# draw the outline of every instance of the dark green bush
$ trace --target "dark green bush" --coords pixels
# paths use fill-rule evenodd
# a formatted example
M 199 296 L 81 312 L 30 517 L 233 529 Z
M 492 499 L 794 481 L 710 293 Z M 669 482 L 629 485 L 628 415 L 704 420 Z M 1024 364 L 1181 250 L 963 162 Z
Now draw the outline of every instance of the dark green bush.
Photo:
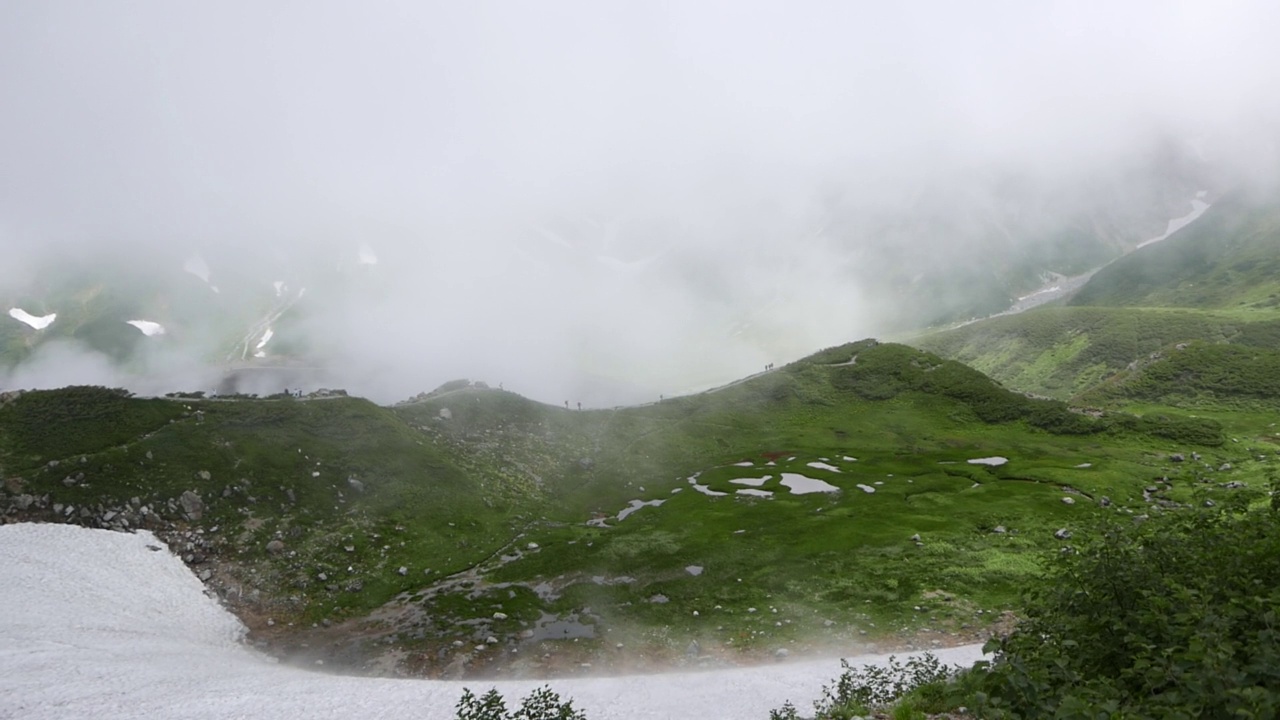
M 988 668 L 977 670 L 983 716 L 998 718 L 1270 718 L 1280 716 L 1280 516 L 1269 510 L 1246 511 L 1236 502 L 1231 508 L 1170 513 L 1137 525 L 1126 517 L 1099 527 L 1071 552 L 1062 554 L 1046 580 L 1030 596 L 1024 620 L 1010 637 L 991 643 L 997 657 Z

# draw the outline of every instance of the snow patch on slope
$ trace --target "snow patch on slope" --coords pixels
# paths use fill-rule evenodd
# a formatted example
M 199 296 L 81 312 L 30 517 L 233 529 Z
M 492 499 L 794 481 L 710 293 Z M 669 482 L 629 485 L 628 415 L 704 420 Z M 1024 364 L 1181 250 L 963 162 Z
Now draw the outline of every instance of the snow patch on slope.
M 186 272 L 195 276 L 200 279 L 216 293 L 220 292 L 218 288 L 210 283 L 210 269 L 206 261 L 201 257 L 197 255 L 189 258 L 184 262 L 183 269 Z
M 37 330 L 43 330 L 55 321 L 57 317 L 57 313 L 51 313 L 47 315 L 39 317 L 35 316 L 20 308 L 13 308 L 8 311 L 9 316 L 19 321 L 24 323 Z
M 1211 207 L 1211 203 L 1206 203 L 1201 199 L 1207 195 L 1207 191 L 1198 191 L 1195 198 L 1191 200 L 1193 211 L 1183 216 L 1170 219 L 1165 232 L 1161 235 L 1144 241 L 1138 244 L 1135 248 L 1141 248 L 1164 240 L 1179 230 L 1189 225 L 1196 220 Z
M 0 647 L 0 716 L 37 720 L 86 716 L 101 720 L 153 717 L 198 720 L 246 717 L 271 719 L 378 717 L 386 720 L 453 717 L 453 707 L 465 686 L 483 692 L 493 685 L 510 700 L 524 696 L 547 681 L 442 681 L 378 679 L 329 675 L 281 665 L 239 643 L 246 632 L 240 622 L 204 593 L 203 586 L 173 553 L 149 532 L 128 534 L 63 525 L 13 524 L 0 527 Z M 639 720 L 682 717 L 715 719 L 754 718 L 788 700 L 806 707 L 841 670 L 837 657 L 726 670 L 550 681 L 551 687 L 594 720 Z M 945 662 L 969 664 L 982 656 L 979 645 L 934 651 Z M 884 661 L 884 656 L 850 657 L 852 665 Z
M 166 334 L 166 329 L 159 323 L 146 320 L 130 320 L 126 323 L 135 327 L 148 337 Z

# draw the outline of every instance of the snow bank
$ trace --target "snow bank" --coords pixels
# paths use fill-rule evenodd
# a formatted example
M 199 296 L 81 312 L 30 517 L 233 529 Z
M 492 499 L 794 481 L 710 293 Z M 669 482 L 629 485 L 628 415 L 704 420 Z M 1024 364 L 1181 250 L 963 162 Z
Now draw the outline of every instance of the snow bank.
M 130 325 L 135 327 L 148 337 L 165 334 L 166 330 L 161 324 L 153 321 L 141 320 L 131 320 L 126 322 Z
M 53 313 L 43 316 L 37 317 L 20 308 L 13 308 L 8 311 L 9 316 L 19 321 L 24 323 L 37 330 L 42 330 L 56 320 L 57 314 Z
M 292 720 L 299 718 L 450 718 L 464 685 L 480 693 L 494 685 L 511 701 L 545 683 L 536 681 L 454 682 L 343 677 L 282 666 L 240 644 L 243 625 L 203 593 L 203 585 L 150 533 L 125 534 L 60 525 L 15 524 L 0 527 L 0 703 L 0 717 L 55 718 L 253 718 Z M 551 687 L 597 720 L 661 718 L 761 719 L 788 698 L 804 709 L 839 672 L 838 659 L 789 662 L 742 669 L 623 677 L 553 680 Z M 937 652 L 944 661 L 968 664 L 980 656 L 978 645 Z M 855 665 L 883 659 L 869 656 L 850 659 Z

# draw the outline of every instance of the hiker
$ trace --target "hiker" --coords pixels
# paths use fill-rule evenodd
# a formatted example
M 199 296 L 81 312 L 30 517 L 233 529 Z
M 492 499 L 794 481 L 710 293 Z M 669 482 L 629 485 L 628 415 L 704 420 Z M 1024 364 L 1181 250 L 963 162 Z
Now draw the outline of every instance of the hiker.
M 581 402 L 577 402 L 577 408 L 580 412 L 582 408 Z

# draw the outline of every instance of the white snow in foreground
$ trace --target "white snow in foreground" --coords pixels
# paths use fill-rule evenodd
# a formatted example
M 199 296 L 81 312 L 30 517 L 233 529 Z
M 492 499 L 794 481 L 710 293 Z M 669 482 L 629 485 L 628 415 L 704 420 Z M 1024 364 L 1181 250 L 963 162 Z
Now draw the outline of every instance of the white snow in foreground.
M 239 718 L 294 720 L 367 718 L 448 719 L 464 686 L 480 693 L 494 686 L 511 701 L 546 683 L 594 720 L 632 720 L 679 718 L 761 720 L 788 699 L 804 710 L 841 671 L 838 659 L 794 661 L 738 669 L 600 678 L 487 682 L 379 679 L 337 676 L 282 665 L 238 643 L 244 632 L 240 622 L 203 593 L 203 587 L 182 562 L 149 533 L 126 534 L 61 525 L 17 524 L 0 526 L 0 704 L 0 716 L 30 719 L 89 717 L 98 720 L 153 718 L 204 720 Z M 943 662 L 969 664 L 981 657 L 979 645 L 934 651 Z M 884 661 L 884 656 L 850 657 L 854 665 Z
M 378 262 L 378 258 L 369 245 L 365 244 L 361 244 L 358 249 L 358 262 L 362 265 L 376 265 Z
M 135 327 L 148 337 L 165 334 L 166 330 L 160 323 L 144 320 L 131 320 L 126 322 L 130 325 Z
M 1191 212 L 1186 215 L 1169 220 L 1165 232 L 1161 235 L 1139 243 L 1135 248 L 1141 248 L 1164 240 L 1179 230 L 1191 224 L 1210 208 L 1211 204 L 1204 202 L 1201 198 L 1206 195 L 1207 191 L 1199 191 L 1196 196 L 1191 202 L 1193 208 Z
M 13 308 L 8 311 L 9 316 L 19 321 L 24 323 L 37 330 L 42 330 L 50 325 L 56 320 L 57 314 L 53 313 L 40 317 L 34 316 L 20 308 Z

